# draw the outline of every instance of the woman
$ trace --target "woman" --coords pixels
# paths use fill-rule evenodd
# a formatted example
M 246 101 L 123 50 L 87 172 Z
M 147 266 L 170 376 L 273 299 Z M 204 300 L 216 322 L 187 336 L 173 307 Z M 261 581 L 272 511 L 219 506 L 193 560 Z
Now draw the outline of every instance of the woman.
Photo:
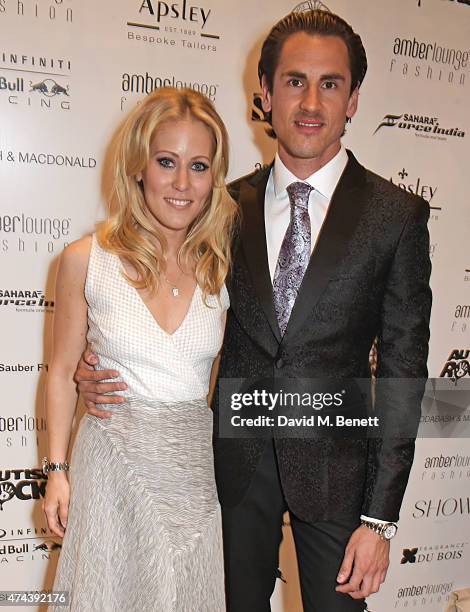
M 207 404 L 211 368 L 222 342 L 228 297 L 224 282 L 230 262 L 230 241 L 237 209 L 223 182 L 228 168 L 228 143 L 224 124 L 207 98 L 193 91 L 167 88 L 152 93 L 130 114 L 118 136 L 114 167 L 114 182 L 107 220 L 99 226 L 96 234 L 71 244 L 62 255 L 57 281 L 53 355 L 49 370 L 46 402 L 49 448 L 47 462 L 57 471 L 50 471 L 44 507 L 50 529 L 64 538 L 54 589 L 70 592 L 70 610 L 192 612 L 217 612 L 225 609 L 220 514 L 216 493 L 212 460 L 212 416 Z M 126 399 L 107 421 L 86 415 L 82 420 L 73 451 L 70 470 L 71 493 L 65 464 L 76 400 L 73 372 L 87 341 L 100 358 L 100 367 L 119 369 L 127 383 L 121 393 Z

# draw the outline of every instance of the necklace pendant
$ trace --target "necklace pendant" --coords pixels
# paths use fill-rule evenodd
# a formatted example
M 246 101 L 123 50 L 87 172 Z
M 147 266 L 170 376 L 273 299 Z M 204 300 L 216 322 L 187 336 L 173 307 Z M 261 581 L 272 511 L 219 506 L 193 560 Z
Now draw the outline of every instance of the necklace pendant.
M 172 293 L 173 297 L 178 297 L 179 293 L 179 291 L 177 287 L 172 287 Z

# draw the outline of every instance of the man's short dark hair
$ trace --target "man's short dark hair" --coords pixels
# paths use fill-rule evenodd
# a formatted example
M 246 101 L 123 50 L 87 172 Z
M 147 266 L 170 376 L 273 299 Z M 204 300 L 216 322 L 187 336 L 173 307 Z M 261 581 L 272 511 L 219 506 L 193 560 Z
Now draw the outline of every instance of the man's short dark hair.
M 342 39 L 347 48 L 352 79 L 351 86 L 351 93 L 363 82 L 367 69 L 367 60 L 366 53 L 359 35 L 355 33 L 349 24 L 336 14 L 327 11 L 314 9 L 310 11 L 290 13 L 278 22 L 272 29 L 264 42 L 258 66 L 258 72 L 260 83 L 264 74 L 269 90 L 272 94 L 274 77 L 283 45 L 290 36 L 296 33 L 304 32 L 309 35 L 336 36 Z

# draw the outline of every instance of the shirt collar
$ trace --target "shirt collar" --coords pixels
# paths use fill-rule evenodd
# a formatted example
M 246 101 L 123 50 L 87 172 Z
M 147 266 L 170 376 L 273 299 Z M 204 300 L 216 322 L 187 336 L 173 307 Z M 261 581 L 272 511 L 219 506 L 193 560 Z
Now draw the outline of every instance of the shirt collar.
M 341 145 L 340 151 L 324 166 L 303 181 L 311 186 L 322 195 L 330 201 L 348 161 L 348 157 L 345 147 Z M 273 171 L 274 189 L 275 197 L 280 199 L 287 195 L 286 189 L 289 184 L 300 180 L 291 172 L 287 168 L 281 160 L 278 153 L 276 153 Z

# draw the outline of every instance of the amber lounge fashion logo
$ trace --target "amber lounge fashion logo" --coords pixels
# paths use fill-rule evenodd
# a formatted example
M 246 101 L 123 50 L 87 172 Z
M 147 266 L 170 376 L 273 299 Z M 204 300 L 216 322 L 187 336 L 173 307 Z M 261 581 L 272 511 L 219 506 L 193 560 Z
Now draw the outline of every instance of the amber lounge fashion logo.
M 70 217 L 60 218 L 62 217 L 35 216 L 22 212 L 15 214 L 0 214 L 0 256 L 14 253 L 29 256 L 35 256 L 39 254 L 57 254 L 65 248 L 71 239 L 72 230 Z M 33 163 L 45 161 L 63 161 L 56 156 L 50 160 L 47 154 L 43 159 L 40 153 L 33 158 L 31 153 L 23 152 L 23 160 L 19 152 L 18 160 L 25 163 Z M 0 160 L 14 162 L 16 158 L 13 151 L 0 151 Z
M 197 5 L 187 0 L 172 3 L 160 0 L 139 0 L 136 9 L 136 18 L 131 20 L 127 21 L 127 38 L 137 44 L 144 46 L 171 47 L 178 46 L 183 49 L 201 54 L 210 54 L 217 51 L 217 42 L 222 37 L 212 29 L 213 9 Z
M 418 80 L 422 82 L 432 82 L 446 86 L 463 86 L 467 84 L 470 65 L 470 52 L 467 48 L 461 49 L 452 47 L 446 44 L 421 39 L 396 36 L 392 41 L 391 50 L 393 55 L 389 61 L 389 73 L 393 76 L 402 80 Z
M 400 115 L 390 114 L 385 115 L 372 135 L 375 135 L 383 128 L 396 128 L 403 133 L 414 134 L 418 137 L 427 138 L 437 140 L 446 140 L 449 138 L 465 138 L 465 132 L 458 127 L 443 127 L 440 122 L 439 118 L 418 114 L 412 114 L 404 113 Z
M 45 0 L 32 2 L 30 1 L 6 0 L 0 0 L 0 21 L 3 15 L 9 17 L 28 20 L 30 24 L 38 24 L 39 27 L 43 27 L 46 22 L 59 25 L 66 24 L 71 24 L 73 21 L 73 9 L 71 5 L 73 0 Z
M 172 75 L 159 75 L 149 74 L 146 70 L 145 74 L 133 73 L 122 73 L 121 86 L 123 94 L 147 94 L 162 87 L 188 88 L 201 93 L 208 97 L 211 101 L 215 102 L 219 85 L 215 83 L 206 82 L 189 79 L 180 79 Z M 128 95 L 123 95 L 121 98 L 121 111 L 127 110 Z M 136 102 L 131 99 L 132 104 Z
M 462 455 L 458 454 L 452 455 L 438 455 L 425 457 L 421 473 L 421 481 L 458 481 L 464 479 L 470 479 L 470 455 Z
M 468 331 L 470 324 L 470 304 L 457 304 L 453 310 L 453 319 L 451 329 L 452 332 L 456 332 L 455 331 L 464 333 Z
M 431 609 L 425 606 L 431 606 L 435 609 L 442 609 L 445 602 L 449 594 L 454 588 L 454 582 L 447 582 L 445 583 L 432 583 L 410 584 L 400 585 L 397 589 L 393 605 L 393 609 L 405 609 L 418 606 L 422 610 Z

